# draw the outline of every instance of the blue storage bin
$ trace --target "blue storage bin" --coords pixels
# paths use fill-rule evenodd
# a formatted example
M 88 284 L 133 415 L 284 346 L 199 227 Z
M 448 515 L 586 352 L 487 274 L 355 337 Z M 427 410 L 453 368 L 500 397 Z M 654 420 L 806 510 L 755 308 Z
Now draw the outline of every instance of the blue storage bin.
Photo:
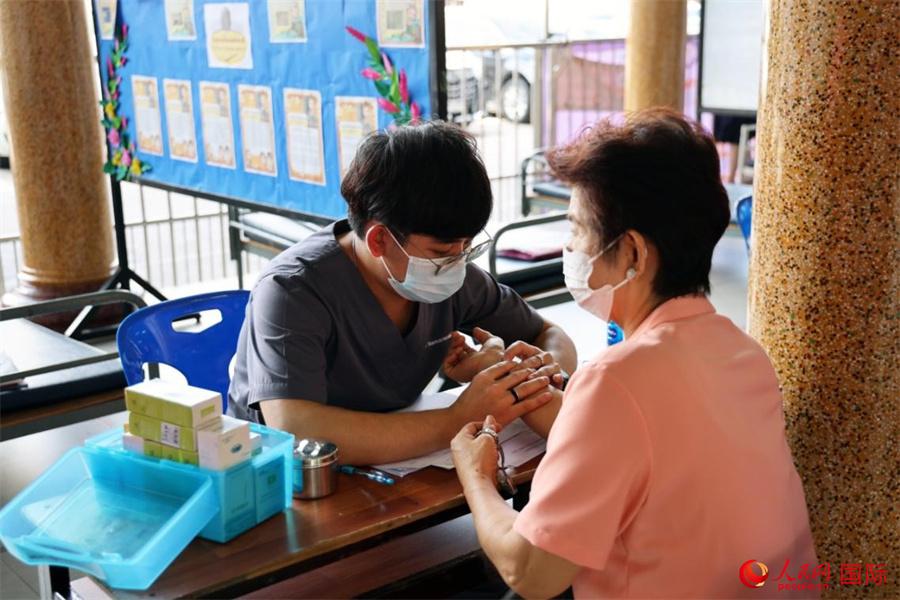
M 208 523 L 217 506 L 213 485 L 208 475 L 182 465 L 88 446 L 70 451 L 0 511 L 0 539 L 13 556 L 29 565 L 51 564 L 70 567 L 92 574 L 114 588 L 142 590 L 148 588 L 169 564 Z
M 282 431 L 251 423 L 249 428 L 261 436 L 262 451 L 245 462 L 222 471 L 210 470 L 187 465 L 182 466 L 209 477 L 215 499 L 216 510 L 200 533 L 200 537 L 218 542 L 226 542 L 263 521 L 291 506 L 292 498 L 292 461 L 294 435 Z M 86 440 L 86 445 L 149 460 L 159 460 L 138 456 L 122 448 L 122 429 L 118 428 Z

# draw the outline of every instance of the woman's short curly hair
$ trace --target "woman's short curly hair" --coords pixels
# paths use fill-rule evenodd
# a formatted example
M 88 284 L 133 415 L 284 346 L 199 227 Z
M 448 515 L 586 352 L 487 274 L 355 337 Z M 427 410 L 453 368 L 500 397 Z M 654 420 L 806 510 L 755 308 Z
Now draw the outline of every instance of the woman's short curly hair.
M 713 250 L 730 222 L 730 204 L 720 176 L 718 155 L 713 139 L 700 125 L 669 109 L 657 108 L 631 113 L 622 125 L 605 120 L 588 129 L 571 144 L 555 149 L 547 155 L 550 167 L 559 179 L 579 189 L 599 249 L 628 230 L 638 231 L 654 245 L 659 255 L 660 265 L 653 284 L 654 292 L 664 299 L 691 294 L 709 294 L 709 275 Z

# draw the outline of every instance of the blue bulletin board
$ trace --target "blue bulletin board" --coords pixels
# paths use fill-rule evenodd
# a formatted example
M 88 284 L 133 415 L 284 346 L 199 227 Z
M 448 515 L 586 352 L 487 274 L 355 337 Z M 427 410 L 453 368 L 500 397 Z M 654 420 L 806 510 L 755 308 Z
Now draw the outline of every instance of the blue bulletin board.
M 438 83 L 442 78 L 443 34 L 436 34 L 441 3 L 424 0 L 95 0 L 99 58 L 104 79 L 108 57 L 113 52 L 112 24 L 124 22 L 128 27 L 127 63 L 117 71 L 121 78 L 120 115 L 127 119 L 127 131 L 136 148 L 135 156 L 153 168 L 140 176 L 140 181 L 267 210 L 337 218 L 347 213 L 340 191 L 341 177 L 360 139 L 372 129 L 390 127 L 394 118 L 377 102 L 379 95 L 372 82 L 360 73 L 368 64 L 368 48 L 346 30 L 347 25 L 375 39 L 395 69 L 405 69 L 410 99 L 416 102 L 424 119 L 442 114 Z

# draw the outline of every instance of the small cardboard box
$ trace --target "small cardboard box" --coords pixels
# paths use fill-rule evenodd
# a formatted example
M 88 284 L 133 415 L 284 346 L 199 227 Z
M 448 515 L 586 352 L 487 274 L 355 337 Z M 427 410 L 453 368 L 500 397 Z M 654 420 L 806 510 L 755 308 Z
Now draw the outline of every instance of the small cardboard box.
M 161 458 L 177 462 L 195 465 L 199 465 L 199 454 L 196 452 L 192 452 L 171 447 L 164 444 L 160 444 L 161 450 Z
M 197 452 L 196 430 L 167 422 L 135 412 L 129 412 L 129 432 L 145 439 L 145 446 L 147 441 L 151 441 L 192 452 Z
M 208 424 L 196 431 L 200 465 L 205 468 L 217 470 L 226 469 L 249 458 L 252 450 L 250 435 L 249 422 L 222 415 L 217 421 Z
M 164 381 L 160 379 L 152 379 L 125 388 L 126 407 L 129 411 L 151 417 L 172 424 L 195 429 L 213 421 L 222 414 L 222 396 L 217 392 L 191 386 Z
M 144 440 L 143 444 L 144 450 L 144 454 L 155 458 L 164 459 L 176 462 L 195 465 L 199 465 L 199 457 L 198 453 L 179 449 L 152 441 L 148 440 Z

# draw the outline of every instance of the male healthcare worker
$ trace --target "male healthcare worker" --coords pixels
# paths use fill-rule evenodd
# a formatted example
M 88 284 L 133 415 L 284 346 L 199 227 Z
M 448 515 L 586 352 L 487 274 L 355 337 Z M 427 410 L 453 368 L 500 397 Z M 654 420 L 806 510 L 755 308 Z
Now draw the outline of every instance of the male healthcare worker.
M 531 427 L 546 436 L 559 407 L 561 372 L 572 372 L 576 365 L 575 346 L 560 328 L 544 320 L 521 297 L 470 262 L 486 248 L 472 242 L 483 229 L 493 208 L 490 183 L 473 138 L 456 126 L 439 121 L 374 133 L 362 143 L 342 183 L 341 192 L 348 204 L 348 220 L 338 221 L 286 250 L 272 261 L 254 286 L 238 344 L 234 375 L 229 393 L 229 413 L 294 433 L 299 438 L 324 438 L 339 445 L 342 464 L 377 464 L 406 459 L 444 448 L 465 423 L 482 420 L 489 413 L 507 423 L 522 415 Z M 409 413 L 391 412 L 411 405 L 443 364 L 446 375 L 459 382 L 472 383 L 448 409 Z M 480 348 L 468 347 L 457 331 L 472 332 Z

